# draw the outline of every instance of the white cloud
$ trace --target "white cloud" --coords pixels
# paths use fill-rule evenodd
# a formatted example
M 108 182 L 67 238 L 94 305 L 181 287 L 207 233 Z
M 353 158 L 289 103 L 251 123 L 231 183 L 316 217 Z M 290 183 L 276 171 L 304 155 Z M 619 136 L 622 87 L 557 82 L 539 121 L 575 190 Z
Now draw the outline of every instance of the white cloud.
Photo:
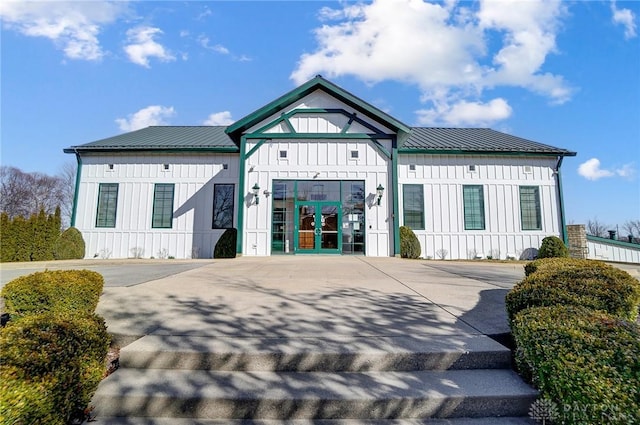
M 154 57 L 164 62 L 174 61 L 175 57 L 153 38 L 164 33 L 158 28 L 146 26 L 141 26 L 127 30 L 127 44 L 124 48 L 131 62 L 149 68 L 149 58 Z
M 102 59 L 105 54 L 98 39 L 98 35 L 104 26 L 112 23 L 119 17 L 128 13 L 128 4 L 123 2 L 93 1 L 89 2 L 29 1 L 1 1 L 0 6 L 0 16 L 5 27 L 19 32 L 27 36 L 49 38 L 70 59 L 96 61 Z
M 132 114 L 129 114 L 127 118 L 119 118 L 115 120 L 121 131 L 133 131 L 151 126 L 166 125 L 168 124 L 167 119 L 175 115 L 174 107 L 166 107 L 158 105 L 153 105 L 142 109 Z
M 232 124 L 234 121 L 229 111 L 224 111 L 210 114 L 208 118 L 203 122 L 204 125 L 213 126 L 226 126 Z
M 616 176 L 625 178 L 631 180 L 636 176 L 636 170 L 633 163 L 626 164 L 616 169 L 612 170 L 602 169 L 600 164 L 600 160 L 596 158 L 592 158 L 579 165 L 578 171 L 579 174 L 589 180 L 597 180 L 603 178 L 613 177 Z
M 625 28 L 625 39 L 635 38 L 637 34 L 636 29 L 635 16 L 633 12 L 629 9 L 618 9 L 615 0 L 611 2 L 612 19 L 615 24 L 622 24 Z
M 449 126 L 490 126 L 491 124 L 510 117 L 512 113 L 512 109 L 506 100 L 500 98 L 496 98 L 487 103 L 477 102 L 470 102 L 462 100 L 454 104 L 445 103 L 437 106 L 431 109 L 425 109 L 417 111 L 419 124 L 423 125 L 434 126 L 442 125 Z
M 635 178 L 637 171 L 634 164 L 633 163 L 629 163 L 622 166 L 622 167 L 615 170 L 616 174 L 621 177 L 625 178 L 629 180 L 633 180 Z
M 467 7 L 467 3 L 430 3 L 420 0 L 375 0 L 371 3 L 345 4 L 340 8 L 322 8 L 318 16 L 324 24 L 314 31 L 318 47 L 314 52 L 303 54 L 290 77 L 299 84 L 318 74 L 334 77 L 352 75 L 370 84 L 388 80 L 402 81 L 419 86 L 422 101 L 431 104 L 429 108 L 419 111 L 420 119 L 429 116 L 436 120 L 457 124 L 453 121 L 457 116 L 465 122 L 490 122 L 511 116 L 511 108 L 496 99 L 486 103 L 480 100 L 484 91 L 499 86 L 512 86 L 524 88 L 549 98 L 552 103 L 563 103 L 570 99 L 572 91 L 562 76 L 543 71 L 546 58 L 557 50 L 555 40 L 565 10 L 560 0 L 540 2 L 524 1 L 509 3 L 482 0 L 477 11 Z M 490 52 L 489 47 L 499 42 L 496 52 Z
M 613 172 L 606 170 L 600 168 L 600 161 L 596 158 L 592 158 L 579 165 L 578 169 L 578 173 L 582 176 L 589 180 L 596 180 L 607 177 L 611 177 L 615 174 Z
M 229 54 L 230 52 L 227 48 L 220 44 L 210 45 L 210 39 L 204 35 L 202 33 L 198 38 L 197 40 L 200 45 L 204 48 L 221 54 Z

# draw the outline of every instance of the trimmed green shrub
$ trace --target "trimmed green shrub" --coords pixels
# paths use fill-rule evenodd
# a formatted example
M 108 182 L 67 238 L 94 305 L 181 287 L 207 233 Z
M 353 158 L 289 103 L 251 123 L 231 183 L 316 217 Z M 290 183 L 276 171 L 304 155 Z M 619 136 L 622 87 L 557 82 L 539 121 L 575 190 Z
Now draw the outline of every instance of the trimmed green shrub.
M 110 340 L 103 318 L 96 315 L 87 315 L 52 313 L 45 313 L 25 316 L 19 320 L 10 322 L 0 333 L 0 345 L 2 349 L 0 360 L 0 397 L 3 401 L 3 423 L 44 423 L 65 424 L 77 411 L 86 408 L 90 400 L 105 372 L 105 360 Z
M 5 300 L 5 310 L 13 316 L 19 316 L 49 312 L 65 312 L 81 314 L 92 314 L 96 309 L 104 284 L 104 278 L 98 273 L 87 270 L 59 270 L 40 272 L 17 278 L 5 285 L 0 293 Z
M 548 270 L 553 271 L 562 268 L 580 268 L 585 267 L 610 268 L 611 266 L 606 264 L 606 263 L 595 260 L 564 258 L 548 258 L 544 259 L 539 259 L 529 262 L 524 266 L 525 276 L 528 276 L 538 271 L 538 270 L 543 271 Z
M 237 228 L 230 228 L 225 230 L 225 231 L 217 242 L 215 246 L 214 253 L 214 258 L 236 258 Z
M 400 226 L 400 249 L 401 257 L 404 258 L 416 259 L 420 257 L 421 253 L 421 247 L 418 239 L 412 229 L 406 226 Z
M 70 227 L 63 232 L 62 232 L 55 242 L 53 250 L 53 255 L 56 260 L 79 259 L 83 259 L 85 255 L 85 242 L 80 231 L 74 227 Z
M 22 371 L 18 368 L 0 366 L 0 424 L 40 424 L 63 425 L 67 422 L 57 408 L 55 398 L 51 396 L 55 391 L 57 380 L 51 377 L 29 380 L 23 377 Z
M 637 318 L 640 301 L 640 282 L 624 271 L 600 262 L 585 260 L 539 260 L 535 266 L 529 269 L 530 274 L 517 284 L 506 296 L 506 306 L 510 321 L 523 309 L 542 306 L 567 305 L 581 306 L 604 311 L 614 316 L 624 319 L 633 320 Z M 537 271 L 531 273 L 532 269 Z
M 517 346 L 516 362 L 522 375 L 530 379 L 541 392 L 542 397 L 556 403 L 558 410 L 554 423 L 577 424 L 625 424 L 640 423 L 640 347 L 640 329 L 637 324 L 618 319 L 601 312 L 595 312 L 583 307 L 571 306 L 554 306 L 528 309 L 517 314 L 512 324 L 512 332 Z
M 562 240 L 555 236 L 548 236 L 543 239 L 539 250 L 538 251 L 538 258 L 565 258 L 569 256 L 569 251 Z

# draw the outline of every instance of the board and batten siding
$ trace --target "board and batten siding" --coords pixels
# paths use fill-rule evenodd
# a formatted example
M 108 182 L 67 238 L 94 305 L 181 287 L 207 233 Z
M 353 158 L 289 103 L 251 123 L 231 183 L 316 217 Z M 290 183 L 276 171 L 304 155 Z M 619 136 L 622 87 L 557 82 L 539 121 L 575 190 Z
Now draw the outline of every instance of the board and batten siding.
M 144 258 L 156 257 L 195 258 L 211 258 L 215 244 L 225 229 L 212 229 L 213 199 L 214 184 L 233 184 L 235 188 L 234 204 L 237 203 L 238 177 L 238 156 L 231 154 L 164 153 L 160 154 L 107 154 L 83 155 L 75 225 L 81 231 L 86 244 L 86 258 L 132 258 L 136 251 Z M 154 186 L 159 183 L 175 184 L 172 228 L 152 228 Z M 101 183 L 118 183 L 117 207 L 115 228 L 96 227 L 98 192 Z M 234 227 L 237 214 L 237 205 L 234 205 Z
M 608 241 L 604 238 L 599 238 L 587 235 L 588 258 L 597 260 L 606 261 L 640 264 L 640 245 L 636 244 L 631 244 L 621 243 L 617 241 Z
M 465 259 L 490 256 L 494 258 L 527 257 L 540 246 L 543 238 L 550 235 L 560 236 L 560 215 L 554 169 L 556 157 L 508 156 L 440 155 L 417 154 L 413 155 L 403 154 L 399 158 L 399 186 L 400 224 L 404 225 L 402 210 L 402 185 L 407 184 L 418 184 L 423 186 L 424 202 L 425 230 L 413 230 L 421 243 L 423 257 L 440 259 L 446 250 L 446 259 Z M 463 196 L 463 185 L 479 185 L 483 186 L 485 229 L 481 230 L 465 230 Z M 539 186 L 542 226 L 541 230 L 522 230 L 519 191 L 520 186 Z M 474 166 L 475 170 L 471 171 L 469 166 Z
M 391 161 L 380 152 L 370 140 L 310 139 L 278 139 L 263 143 L 246 161 L 245 186 L 243 255 L 267 256 L 271 254 L 271 222 L 272 198 L 263 194 L 264 190 L 273 191 L 273 180 L 311 180 L 320 182 L 324 180 L 361 180 L 365 182 L 366 204 L 365 214 L 366 226 L 366 256 L 390 256 L 392 251 L 392 222 L 390 218 L 391 204 L 394 194 L 390 181 L 391 169 Z M 260 188 L 260 204 L 254 205 L 250 189 L 257 182 Z M 379 207 L 375 201 L 376 187 L 381 183 L 386 189 Z M 249 152 L 259 141 L 250 138 L 245 146 Z M 390 150 L 392 143 L 388 140 L 380 140 L 381 145 Z M 358 159 L 351 159 L 351 151 L 359 151 Z M 287 158 L 281 158 L 279 151 L 287 151 Z

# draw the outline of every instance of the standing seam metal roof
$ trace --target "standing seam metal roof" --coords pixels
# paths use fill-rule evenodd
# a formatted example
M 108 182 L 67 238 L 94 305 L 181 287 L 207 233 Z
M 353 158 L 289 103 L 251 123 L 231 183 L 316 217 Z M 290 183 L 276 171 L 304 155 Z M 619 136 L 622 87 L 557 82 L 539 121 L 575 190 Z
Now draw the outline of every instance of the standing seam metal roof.
M 417 127 L 411 129 L 410 135 L 400 148 L 402 153 L 421 152 L 480 153 L 509 153 L 548 154 L 574 156 L 575 152 L 535 142 L 486 128 L 435 128 Z M 81 151 L 116 151 L 139 150 L 223 150 L 228 152 L 239 151 L 238 147 L 225 131 L 228 127 L 220 126 L 153 126 L 135 131 L 77 146 L 73 146 L 63 151 L 70 153 Z
M 65 152 L 70 153 L 77 151 L 106 150 L 179 150 L 183 149 L 218 150 L 238 150 L 237 146 L 225 132 L 226 126 L 152 126 L 146 128 L 81 145 L 65 149 Z

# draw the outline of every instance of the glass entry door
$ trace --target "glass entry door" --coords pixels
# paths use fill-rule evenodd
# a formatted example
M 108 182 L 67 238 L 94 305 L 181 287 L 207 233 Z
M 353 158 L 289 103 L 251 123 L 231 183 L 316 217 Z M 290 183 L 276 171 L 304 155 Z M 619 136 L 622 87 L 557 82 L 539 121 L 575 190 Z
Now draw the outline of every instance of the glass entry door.
M 340 226 L 341 220 L 341 206 L 340 202 L 322 202 L 304 201 L 297 204 L 295 221 L 297 226 L 296 252 L 307 253 L 341 253 L 341 230 Z

